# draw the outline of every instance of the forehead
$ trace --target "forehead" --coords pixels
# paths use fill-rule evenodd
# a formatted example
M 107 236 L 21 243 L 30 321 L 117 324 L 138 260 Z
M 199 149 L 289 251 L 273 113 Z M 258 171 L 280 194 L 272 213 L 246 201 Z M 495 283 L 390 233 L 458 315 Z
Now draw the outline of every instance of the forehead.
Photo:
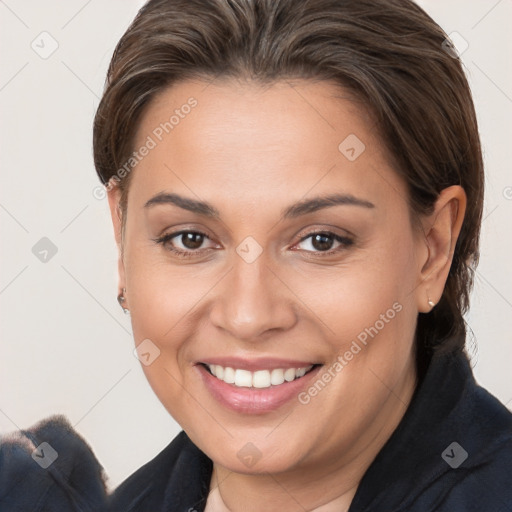
M 340 87 L 329 82 L 283 81 L 263 86 L 256 83 L 231 80 L 216 81 L 212 83 L 187 81 L 162 91 L 151 103 L 140 120 L 133 148 L 137 151 L 146 146 L 151 147 L 136 164 L 132 178 L 141 202 L 151 194 L 175 188 L 203 197 L 212 197 L 221 201 L 225 199 L 257 202 L 268 201 L 274 190 L 276 202 L 285 196 L 300 198 L 312 191 L 321 192 L 334 189 L 353 194 L 369 194 L 383 197 L 391 190 L 405 201 L 405 187 L 391 166 L 372 119 L 362 104 Z

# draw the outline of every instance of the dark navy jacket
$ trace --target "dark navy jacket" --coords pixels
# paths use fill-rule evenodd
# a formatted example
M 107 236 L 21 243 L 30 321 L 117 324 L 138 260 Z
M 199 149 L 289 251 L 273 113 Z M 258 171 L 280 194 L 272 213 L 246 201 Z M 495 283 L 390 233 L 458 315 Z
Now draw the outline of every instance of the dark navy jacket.
M 466 354 L 434 356 L 400 424 L 374 460 L 363 477 L 348 512 L 512 512 L 512 413 L 494 397 L 475 382 Z M 192 443 L 185 433 L 181 432 L 162 452 L 124 481 L 108 499 L 108 510 L 114 512 L 203 512 L 206 501 L 212 470 L 212 461 Z M 35 510 L 91 510 L 87 508 L 34 508 L 17 508 L 12 500 L 4 501 L 10 487 L 5 485 L 15 472 L 3 446 L 0 450 L 0 511 Z M 98 496 L 97 472 L 91 479 L 83 482 L 64 482 L 55 480 L 53 485 L 59 488 L 71 485 L 76 491 Z M 27 503 L 41 494 L 37 483 L 31 482 L 32 487 L 25 485 Z M 40 485 L 49 485 L 47 478 Z M 32 467 L 27 473 L 37 471 Z
M 53 416 L 26 430 L 22 430 L 0 437 L 0 512 L 103 512 L 106 508 L 105 474 L 87 443 L 76 433 L 64 416 Z

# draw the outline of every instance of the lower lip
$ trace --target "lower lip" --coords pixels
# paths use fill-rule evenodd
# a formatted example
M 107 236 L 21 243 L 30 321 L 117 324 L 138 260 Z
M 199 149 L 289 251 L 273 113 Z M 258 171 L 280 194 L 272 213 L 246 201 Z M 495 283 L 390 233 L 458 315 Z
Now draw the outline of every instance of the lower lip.
M 318 372 L 321 366 L 316 367 L 308 373 L 302 377 L 276 386 L 271 386 L 267 388 L 258 388 L 238 387 L 233 384 L 228 384 L 212 375 L 201 363 L 196 366 L 206 387 L 216 400 L 225 407 L 236 412 L 248 414 L 262 414 L 274 411 L 298 396 L 301 391 L 308 386 L 311 381 Z

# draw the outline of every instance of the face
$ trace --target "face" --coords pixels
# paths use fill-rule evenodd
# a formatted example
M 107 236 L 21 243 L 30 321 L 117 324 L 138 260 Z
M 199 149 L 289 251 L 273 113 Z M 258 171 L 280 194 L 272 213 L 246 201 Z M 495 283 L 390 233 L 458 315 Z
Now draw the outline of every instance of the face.
M 392 431 L 403 414 L 415 384 L 413 345 L 418 306 L 417 293 L 426 252 L 424 243 L 412 227 L 405 185 L 392 166 L 369 115 L 341 89 L 327 82 L 280 82 L 268 87 L 232 81 L 205 83 L 186 81 L 163 92 L 151 103 L 140 122 L 134 146 L 142 156 L 133 170 L 129 187 L 119 275 L 131 316 L 136 346 L 143 343 L 145 375 L 161 402 L 192 439 L 216 464 L 240 473 L 299 472 L 315 467 L 329 473 Z M 119 200 L 118 190 L 110 192 L 112 206 Z M 117 232 L 121 226 L 113 214 Z

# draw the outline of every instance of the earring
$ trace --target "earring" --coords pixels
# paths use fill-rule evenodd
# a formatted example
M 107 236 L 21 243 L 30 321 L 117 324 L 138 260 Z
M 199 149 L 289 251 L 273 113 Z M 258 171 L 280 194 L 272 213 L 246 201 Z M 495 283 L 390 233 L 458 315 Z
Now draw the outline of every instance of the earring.
M 124 306 L 126 299 L 123 294 L 127 291 L 126 290 L 124 287 L 119 295 L 118 294 L 117 300 L 122 309 L 125 314 L 129 314 L 129 309 Z
M 434 303 L 429 297 L 428 300 L 428 305 L 429 305 L 431 309 L 435 307 L 436 305 L 435 301 Z

